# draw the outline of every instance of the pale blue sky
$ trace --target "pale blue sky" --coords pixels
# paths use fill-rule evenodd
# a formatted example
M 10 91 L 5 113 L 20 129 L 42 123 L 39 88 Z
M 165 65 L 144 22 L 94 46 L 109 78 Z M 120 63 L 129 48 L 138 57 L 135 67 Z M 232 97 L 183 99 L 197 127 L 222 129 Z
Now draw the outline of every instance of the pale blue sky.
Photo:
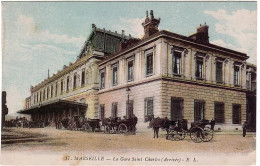
M 161 18 L 161 22 L 158 28 L 167 30 L 187 36 L 195 32 L 197 26 L 206 22 L 209 26 L 210 43 L 226 47 L 247 53 L 250 57 L 249 62 L 256 64 L 256 2 L 2 2 L 3 38 L 3 80 L 2 88 L 7 91 L 7 100 L 10 113 L 13 113 L 22 108 L 23 99 L 30 95 L 29 89 L 31 85 L 36 85 L 47 77 L 47 70 L 50 69 L 51 75 L 62 69 L 62 65 L 74 62 L 91 30 L 91 24 L 94 23 L 100 28 L 104 28 L 119 32 L 123 29 L 129 34 L 136 37 L 141 37 L 143 33 L 141 22 L 145 15 L 145 10 L 154 10 L 154 15 Z

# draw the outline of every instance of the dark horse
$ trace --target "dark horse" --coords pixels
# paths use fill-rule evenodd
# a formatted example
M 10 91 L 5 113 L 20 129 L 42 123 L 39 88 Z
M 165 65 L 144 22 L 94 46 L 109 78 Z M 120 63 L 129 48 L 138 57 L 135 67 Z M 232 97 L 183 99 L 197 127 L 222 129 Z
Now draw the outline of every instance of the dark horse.
M 149 123 L 149 127 L 153 128 L 154 132 L 154 138 L 157 137 L 158 139 L 159 129 L 160 128 L 166 129 L 167 133 L 168 136 L 168 134 L 169 128 L 172 122 L 173 121 L 170 121 L 167 117 L 165 118 L 158 118 L 160 117 L 154 118 L 154 115 L 148 115 L 146 116 L 145 117 L 145 122 L 149 122 L 147 121 L 151 122 Z

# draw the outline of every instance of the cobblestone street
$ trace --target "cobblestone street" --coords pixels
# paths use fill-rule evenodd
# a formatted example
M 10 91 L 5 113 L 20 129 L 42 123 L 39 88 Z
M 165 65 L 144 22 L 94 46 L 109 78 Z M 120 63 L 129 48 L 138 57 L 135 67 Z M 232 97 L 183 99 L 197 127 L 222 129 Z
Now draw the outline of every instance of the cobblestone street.
M 100 155 L 127 155 L 132 154 L 140 156 L 147 154 L 155 155 L 159 153 L 158 155 L 175 154 L 181 155 L 188 154 L 195 154 L 214 155 L 222 156 L 243 155 L 254 154 L 256 143 L 255 134 L 250 133 L 244 139 L 240 133 L 216 133 L 212 141 L 211 142 L 197 143 L 192 142 L 188 136 L 182 141 L 170 141 L 165 139 L 164 133 L 160 130 L 161 134 L 159 139 L 154 139 L 152 130 L 148 133 L 145 132 L 134 135 L 126 135 L 95 133 L 88 133 L 79 131 L 57 130 L 54 128 L 29 129 L 23 128 L 14 128 L 8 130 L 8 132 L 3 131 L 2 136 L 2 155 L 8 155 L 10 152 L 19 154 L 24 154 L 33 152 L 37 152 L 47 154 L 66 154 L 70 156 L 73 154 L 73 161 L 77 153 L 83 154 Z M 12 135 L 16 134 L 19 138 L 15 139 L 9 135 Z M 256 161 L 253 157 L 252 162 Z

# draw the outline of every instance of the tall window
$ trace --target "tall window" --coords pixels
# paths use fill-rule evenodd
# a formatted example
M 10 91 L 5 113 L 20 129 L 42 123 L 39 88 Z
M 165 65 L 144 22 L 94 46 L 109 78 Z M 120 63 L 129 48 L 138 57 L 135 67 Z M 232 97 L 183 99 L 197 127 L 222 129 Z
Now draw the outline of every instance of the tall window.
M 36 92 L 34 95 L 34 105 L 36 102 Z
M 126 101 L 126 118 L 128 119 L 133 117 L 133 105 L 134 101 L 132 100 L 128 100 L 130 101 Z
M 43 95 L 43 102 L 45 99 L 45 94 L 46 92 L 44 88 Z
M 183 100 L 182 98 L 172 97 L 171 100 L 171 120 L 176 121 L 182 119 L 183 119 Z
M 61 83 L 61 89 L 59 90 L 61 90 L 60 94 L 64 93 L 63 92 L 63 80 L 62 78 L 60 85 Z
M 51 95 L 51 99 L 53 96 L 53 85 L 51 85 L 51 93 L 50 91 Z
M 86 70 L 86 82 L 88 85 L 89 81 L 89 72 L 90 71 Z
M 234 66 L 234 85 L 239 85 L 239 67 L 238 66 Z
M 153 97 L 149 97 L 145 98 L 145 101 L 144 106 L 145 106 L 144 110 L 145 110 L 144 114 L 147 115 L 154 115 L 153 106 Z
M 118 107 L 117 109 L 118 103 L 117 102 L 113 102 L 112 104 L 111 117 L 117 117 L 118 113 Z
M 86 68 L 82 69 L 81 82 L 81 86 L 84 86 L 85 82 L 85 69 Z
M 222 78 L 223 72 L 223 63 L 218 61 L 216 63 L 216 82 L 218 83 L 222 83 L 223 82 Z
M 55 89 L 55 96 L 57 96 L 58 88 L 58 82 L 56 82 Z
M 39 93 L 37 91 L 37 104 L 39 100 L 39 94 L 38 96 Z
M 214 117 L 216 123 L 224 123 L 224 103 L 220 102 L 215 102 L 215 106 Z
M 42 100 L 42 90 L 40 93 L 40 103 Z
M 102 104 L 100 106 L 100 114 L 99 115 L 101 120 L 105 118 L 105 106 L 106 105 Z
M 232 117 L 233 124 L 241 124 L 241 105 L 239 104 L 233 104 Z
M 198 78 L 202 79 L 203 75 L 203 58 L 199 57 L 196 57 L 196 71 L 195 76 Z
M 149 53 L 146 58 L 146 75 L 148 76 L 153 74 L 153 53 Z
M 113 86 L 117 85 L 118 81 L 118 71 L 117 66 L 113 66 L 112 69 L 112 82 Z
M 47 87 L 47 100 L 49 97 L 49 87 Z
M 70 79 L 68 75 L 67 78 L 66 90 L 68 93 L 69 89 Z
M 199 121 L 203 119 L 204 119 L 205 107 L 205 101 L 201 100 L 194 100 L 194 121 L 197 122 L 195 121 Z
M 128 63 L 128 79 L 129 83 L 131 81 L 133 81 L 133 60 L 129 61 L 128 61 L 127 65 Z
M 105 72 L 104 71 L 100 71 L 100 89 L 104 89 L 105 87 Z
M 181 70 L 180 72 L 181 68 L 181 52 L 177 51 L 173 51 L 172 62 L 173 66 L 172 64 L 173 69 L 172 69 L 174 74 L 181 74 Z
M 77 85 L 77 73 L 74 73 L 73 85 L 73 89 L 76 89 Z

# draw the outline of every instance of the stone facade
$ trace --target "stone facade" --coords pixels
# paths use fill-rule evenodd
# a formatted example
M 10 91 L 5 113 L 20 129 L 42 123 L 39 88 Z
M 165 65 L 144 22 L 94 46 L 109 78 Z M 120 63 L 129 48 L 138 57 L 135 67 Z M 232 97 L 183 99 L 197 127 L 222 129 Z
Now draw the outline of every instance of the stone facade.
M 128 95 L 126 91 L 127 87 L 131 90 L 129 94 L 129 100 L 133 100 L 133 111 L 139 120 L 136 128 L 146 128 L 148 124 L 144 124 L 144 118 L 146 110 L 145 105 L 145 99 L 149 97 L 153 100 L 153 113 L 155 116 L 171 118 L 171 97 L 181 98 L 183 102 L 182 117 L 190 122 L 195 121 L 195 100 L 203 101 L 205 105 L 203 118 L 208 120 L 215 119 L 215 116 L 219 116 L 215 112 L 215 102 L 223 104 L 223 120 L 221 123 L 217 123 L 217 127 L 223 130 L 228 129 L 241 129 L 241 125 L 246 119 L 246 59 L 249 57 L 245 54 L 217 46 L 208 43 L 208 36 L 205 36 L 197 41 L 195 37 L 187 37 L 162 30 L 149 34 L 140 42 L 133 46 L 131 46 L 115 55 L 102 60 L 99 64 L 99 69 L 100 73 L 104 73 L 104 81 L 99 83 L 105 85 L 99 89 L 99 104 L 104 106 L 105 117 L 112 117 L 112 104 L 116 102 L 118 111 L 117 116 L 121 117 L 126 115 Z M 133 80 L 128 81 L 128 61 L 133 60 Z M 151 62 L 152 73 L 147 74 L 147 65 L 149 65 L 148 59 L 148 55 L 152 55 L 152 64 Z M 113 73 L 113 66 L 118 63 L 116 76 L 118 81 L 116 85 L 112 84 L 115 76 Z M 178 74 L 174 68 L 177 53 L 179 57 L 178 62 Z M 197 29 L 199 33 L 204 33 L 199 29 L 209 26 L 203 25 Z M 234 109 L 234 105 L 239 106 L 239 113 Z M 100 81 L 102 81 L 101 74 L 99 74 Z M 197 63 L 201 64 L 199 70 Z M 209 35 L 207 33 L 201 35 Z

